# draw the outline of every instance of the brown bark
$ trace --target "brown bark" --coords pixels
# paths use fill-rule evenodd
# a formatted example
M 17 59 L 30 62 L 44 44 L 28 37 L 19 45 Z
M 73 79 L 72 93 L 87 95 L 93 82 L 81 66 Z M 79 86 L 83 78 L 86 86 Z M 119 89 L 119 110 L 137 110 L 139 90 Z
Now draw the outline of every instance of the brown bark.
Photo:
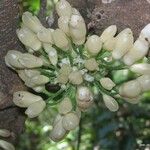
M 24 127 L 24 122 L 25 118 L 23 114 L 24 113 L 21 113 L 20 109 L 14 106 L 12 102 L 12 98 L 13 92 L 23 89 L 22 83 L 21 82 L 15 73 L 7 67 L 6 66 L 4 60 L 4 56 L 6 55 L 7 51 L 11 49 L 22 50 L 22 49 L 16 35 L 16 30 L 18 25 L 19 17 L 19 11 L 18 7 L 17 0 L 1 0 L 0 3 L 0 129 L 4 128 L 9 130 L 14 133 L 12 135 L 9 139 L 7 138 L 4 140 L 8 140 L 14 143 L 17 137 L 22 131 Z

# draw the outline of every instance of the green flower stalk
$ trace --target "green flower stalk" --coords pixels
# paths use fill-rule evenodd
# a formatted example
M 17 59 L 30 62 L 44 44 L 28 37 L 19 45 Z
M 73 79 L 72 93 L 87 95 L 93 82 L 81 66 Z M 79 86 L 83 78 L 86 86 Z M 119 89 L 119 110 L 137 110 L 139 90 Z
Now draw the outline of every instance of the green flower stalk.
M 17 72 L 19 77 L 24 81 L 24 84 L 35 91 L 37 95 L 31 93 L 26 91 L 19 91 L 14 93 L 13 102 L 19 107 L 26 108 L 25 114 L 31 118 L 37 117 L 46 107 L 46 105 L 57 106 L 58 110 L 58 114 L 54 120 L 53 127 L 50 136 L 53 141 L 57 142 L 63 139 L 70 131 L 75 129 L 79 124 L 81 115 L 81 111 L 84 112 L 94 104 L 94 98 L 96 94 L 100 94 L 106 107 L 111 111 L 117 111 L 119 108 L 119 98 L 133 104 L 139 103 L 143 93 L 149 91 L 150 91 L 150 65 L 148 61 L 143 61 L 143 59 L 147 59 L 146 56 L 150 46 L 150 24 L 147 25 L 141 32 L 138 39 L 134 42 L 133 34 L 130 28 L 126 28 L 117 35 L 117 25 L 112 25 L 106 28 L 101 35 L 93 35 L 87 36 L 86 26 L 83 18 L 80 13 L 65 0 L 60 0 L 56 5 L 56 10 L 59 17 L 58 22 L 58 29 L 45 28 L 36 16 L 34 16 L 29 12 L 25 12 L 22 17 L 22 23 L 21 28 L 17 30 L 17 34 L 20 41 L 24 44 L 28 51 L 28 53 L 22 53 L 16 50 L 11 50 L 6 54 L 5 59 L 6 65 Z M 120 70 L 125 69 L 134 73 L 135 74 L 134 79 L 123 82 L 125 83 L 118 84 L 114 82 L 110 75 L 113 71 Z M 45 95 L 44 97 L 38 96 L 40 92 Z M 92 89 L 96 88 L 97 92 Z

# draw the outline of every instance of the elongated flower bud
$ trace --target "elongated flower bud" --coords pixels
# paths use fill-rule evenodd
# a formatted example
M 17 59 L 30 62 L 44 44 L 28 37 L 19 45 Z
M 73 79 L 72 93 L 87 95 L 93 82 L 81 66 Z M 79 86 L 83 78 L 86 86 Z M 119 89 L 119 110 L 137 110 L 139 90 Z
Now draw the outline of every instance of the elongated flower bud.
M 150 75 L 143 75 L 137 78 L 138 83 L 139 82 L 143 92 L 148 91 L 150 90 Z
M 120 86 L 119 90 L 119 94 L 124 97 L 130 98 L 134 98 L 138 96 L 139 96 L 142 91 L 140 84 L 137 80 L 131 80 L 133 81 L 129 81 Z
M 133 39 L 134 41 L 133 36 L 131 29 L 128 28 L 124 30 L 116 37 L 116 44 L 114 49 L 112 55 L 114 59 L 119 59 L 125 55 L 130 48 L 131 50 L 131 48 L 133 45 Z
M 41 48 L 42 44 L 41 43 L 38 39 L 36 35 L 37 34 L 35 34 L 30 30 L 28 28 L 22 27 L 24 28 L 19 29 L 15 32 L 17 32 L 17 35 L 20 41 L 26 46 L 27 46 L 31 48 L 35 51 L 37 51 Z
M 104 42 L 110 38 L 114 37 L 117 31 L 117 26 L 116 25 L 112 25 L 108 27 L 103 31 L 103 32 L 100 37 L 100 38 L 102 41 L 103 42 Z
M 61 16 L 58 20 L 58 26 L 65 34 L 69 35 L 70 34 L 69 27 L 69 21 L 70 17 L 66 16 Z
M 91 91 L 90 91 L 88 87 L 83 86 L 79 86 L 81 87 L 78 87 L 76 95 L 76 99 L 78 107 L 82 109 L 83 110 L 89 108 L 93 103 L 93 95 Z
M 79 124 L 79 119 L 76 113 L 72 112 L 71 112 L 67 114 L 63 117 L 62 122 L 63 126 L 65 129 L 65 130 L 69 131 L 75 129 Z
M 52 34 L 55 45 L 65 51 L 67 51 L 69 48 L 69 39 L 68 41 L 67 37 L 64 32 L 60 29 L 56 29 Z
M 62 119 L 60 119 L 55 125 L 52 130 L 50 134 L 51 141 L 52 139 L 55 143 L 56 142 L 60 141 L 66 136 L 67 132 L 64 128 L 62 124 Z
M 137 39 L 134 44 L 132 48 L 127 52 L 127 55 L 126 53 L 123 59 L 123 62 L 127 65 L 131 65 L 135 63 L 137 61 L 143 58 L 144 58 L 144 57 L 147 53 L 149 48 L 148 44 L 145 40 Z
M 39 85 L 41 86 L 35 86 L 31 88 L 35 91 L 35 92 L 40 93 L 44 91 L 45 90 L 45 86 L 43 85 Z
M 13 100 L 14 104 L 20 107 L 27 107 L 33 103 L 35 103 L 35 102 L 43 100 L 42 97 L 38 96 L 26 91 L 18 91 L 14 93 L 13 96 Z
M 130 69 L 131 71 L 142 75 L 147 74 L 149 74 L 150 76 L 150 64 L 142 63 L 140 64 L 135 64 L 130 67 Z
M 6 141 L 2 140 L 0 140 L 0 147 L 4 149 L 5 150 L 15 150 L 15 147 L 10 143 Z
M 99 36 L 95 35 L 91 35 L 93 36 L 88 37 L 86 44 L 85 43 L 88 52 L 92 55 L 96 55 L 101 51 L 102 45 L 102 41 L 101 41 Z
M 25 26 L 29 28 L 31 30 L 36 33 L 42 29 L 43 28 L 44 28 L 41 23 L 39 19 L 35 16 L 34 16 L 29 12 L 24 12 L 22 16 L 22 20 Z
M 137 96 L 139 97 L 132 98 L 122 97 L 124 100 L 132 104 L 136 104 L 140 102 L 141 98 L 141 96 Z
M 66 16 L 70 17 L 72 13 L 72 8 L 70 4 L 65 0 L 59 0 L 61 1 L 57 2 L 56 7 L 57 14 L 60 16 Z
M 25 114 L 28 115 L 29 118 L 33 118 L 38 116 L 44 109 L 46 106 L 46 105 L 45 101 L 41 100 L 36 102 L 35 102 L 30 105 L 28 105 L 30 106 L 26 109 Z
M 144 27 L 141 32 L 139 37 L 140 39 L 144 39 L 148 42 L 149 42 L 150 45 L 150 23 Z
M 82 83 L 83 82 L 83 78 L 81 73 L 79 72 L 81 71 L 74 71 L 70 73 L 69 78 L 70 83 L 75 84 L 73 85 L 78 85 Z
M 0 136 L 3 137 L 8 137 L 12 134 L 11 133 L 9 130 L 5 129 L 0 129 Z
M 85 37 L 84 37 L 80 39 L 74 39 L 72 38 L 73 43 L 77 45 L 82 45 L 85 41 Z
M 20 57 L 18 61 L 26 68 L 33 68 L 40 67 L 44 64 L 43 63 L 42 59 L 33 55 L 28 53 L 25 53 L 21 56 Z
M 113 38 L 110 38 L 104 42 L 103 47 L 103 49 L 110 51 L 114 50 L 116 42 L 116 38 L 112 37 Z
M 37 35 L 38 39 L 42 42 L 53 44 L 52 34 L 51 29 L 48 29 L 44 28 L 38 32 Z
M 18 51 L 14 50 L 10 50 L 10 52 L 9 50 L 5 57 L 5 62 L 7 66 L 13 69 L 16 68 L 21 69 L 25 67 L 19 62 L 19 59 L 22 55 L 22 53 Z
M 84 65 L 86 69 L 87 68 L 89 71 L 93 71 L 98 70 L 98 64 L 95 59 L 96 58 L 91 58 L 87 60 L 86 60 Z
M 35 84 L 36 85 L 43 85 L 49 82 L 49 78 L 43 75 L 39 75 L 32 77 L 30 81 L 31 82 Z
M 58 111 L 59 113 L 64 115 L 65 114 L 69 113 L 72 109 L 72 105 L 71 100 L 67 97 L 63 99 L 58 105 Z
M 57 114 L 57 115 L 54 120 L 53 123 L 53 127 L 61 120 L 62 122 L 63 115 Z
M 103 97 L 104 102 L 106 106 L 110 111 L 114 112 L 118 110 L 119 108 L 119 106 L 116 100 L 112 97 L 108 95 L 104 94 Z
M 115 83 L 109 78 L 101 78 L 100 81 L 101 84 L 105 89 L 110 90 L 115 86 Z

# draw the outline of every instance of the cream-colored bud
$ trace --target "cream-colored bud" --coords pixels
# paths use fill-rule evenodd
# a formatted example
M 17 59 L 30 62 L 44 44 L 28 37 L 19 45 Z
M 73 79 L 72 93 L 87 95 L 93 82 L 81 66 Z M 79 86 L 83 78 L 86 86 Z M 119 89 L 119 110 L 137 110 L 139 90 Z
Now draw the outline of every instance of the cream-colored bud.
M 148 91 L 150 90 L 150 75 L 143 75 L 137 78 L 138 83 L 139 82 L 143 92 Z
M 131 71 L 142 75 L 147 74 L 149 74 L 150 76 L 150 64 L 145 63 L 141 63 L 139 64 L 135 64 L 130 67 L 130 69 Z
M 35 69 L 25 69 L 24 71 L 26 76 L 30 78 L 34 77 L 35 76 L 40 75 L 40 71 L 39 71 Z M 21 71 L 21 70 L 20 69 L 20 71 Z
M 0 129 L 0 136 L 3 137 L 7 137 L 11 136 L 11 132 L 9 130 L 5 129 Z
M 64 74 L 59 74 L 57 77 L 57 79 L 58 83 L 65 84 L 68 82 L 68 76 Z
M 72 8 L 72 14 L 75 15 L 80 15 L 81 16 L 80 12 L 75 8 Z
M 35 92 L 40 93 L 44 91 L 45 90 L 45 86 L 43 85 L 39 85 L 41 86 L 32 87 L 32 88 Z
M 115 84 L 111 79 L 106 77 L 107 78 L 101 78 L 100 81 L 101 84 L 105 89 L 110 90 L 115 86 Z
M 62 122 L 63 126 L 65 129 L 65 130 L 69 131 L 75 129 L 79 124 L 79 120 L 80 122 L 79 118 L 76 113 L 72 112 L 71 112 L 67 114 L 63 117 Z
M 66 64 L 63 64 L 59 72 L 61 74 L 67 75 L 67 76 L 71 73 L 72 69 L 70 65 Z
M 95 35 L 91 35 L 93 36 L 89 36 L 85 45 L 86 45 L 87 51 L 92 55 L 96 55 L 101 51 L 102 45 L 102 41 L 101 41 L 99 36 Z
M 62 121 L 63 116 L 59 114 L 56 114 L 58 115 L 54 118 L 53 123 L 53 127 L 61 120 Z
M 81 38 L 83 39 L 74 39 L 72 38 L 73 43 L 77 45 L 81 45 L 84 44 L 85 40 L 85 37 Z
M 51 49 L 49 49 L 48 54 L 49 59 L 52 65 L 55 65 L 53 66 L 57 65 L 58 60 L 58 56 L 57 52 L 55 48 L 51 47 Z
M 20 107 L 27 107 L 33 103 L 39 101 L 43 100 L 42 97 L 38 96 L 26 91 L 18 91 L 14 93 L 13 96 L 13 100 L 14 104 Z
M 140 95 L 142 90 L 140 84 L 137 80 L 133 80 L 129 81 L 121 85 L 119 89 L 119 94 L 124 97 L 130 98 L 134 98 Z
M 95 59 L 96 58 L 89 58 L 91 59 L 85 60 L 85 65 L 84 63 L 85 69 L 86 67 L 89 71 L 93 71 L 98 70 L 98 64 Z
M 38 39 L 42 42 L 53 44 L 52 34 L 51 29 L 48 29 L 44 28 L 38 32 L 37 35 Z
M 25 26 L 29 28 L 31 30 L 36 33 L 42 29 L 43 27 L 39 19 L 35 16 L 34 16 L 29 12 L 24 12 L 22 16 L 22 20 Z
M 104 94 L 103 97 L 104 102 L 106 106 L 110 111 L 114 112 L 118 110 L 119 108 L 119 106 L 116 100 L 112 97 L 108 95 Z
M 59 142 L 60 141 L 66 136 L 67 132 L 64 128 L 62 124 L 62 119 L 60 119 L 54 126 L 50 134 L 51 141 L 52 140 L 55 142 Z
M 46 105 L 45 101 L 41 100 L 36 102 L 35 102 L 30 105 L 29 106 L 26 110 L 25 113 L 29 118 L 33 118 L 38 116 L 44 109 L 46 106 Z
M 110 38 L 104 42 L 103 47 L 103 49 L 110 51 L 114 50 L 116 42 L 116 38 L 112 37 L 113 38 Z
M 15 150 L 15 147 L 10 143 L 6 141 L 2 140 L 0 140 L 0 147 L 4 149 L 5 150 Z
M 39 75 L 32 77 L 30 81 L 31 82 L 35 84 L 36 85 L 43 85 L 49 82 L 49 78 L 43 75 Z
M 71 100 L 67 97 L 63 99 L 58 105 L 58 111 L 59 113 L 64 115 L 65 114 L 69 113 L 72 109 L 72 105 Z
M 72 38 L 78 40 L 79 42 L 80 39 L 84 39 L 84 38 L 86 34 L 86 26 L 83 18 L 79 15 L 72 15 L 70 19 L 70 20 L 69 24 L 70 34 Z
M 18 60 L 24 67 L 29 68 L 33 68 L 40 67 L 44 64 L 43 63 L 42 59 L 33 55 L 28 53 L 24 53 Z
M 33 49 L 34 51 L 38 51 L 41 47 L 42 45 L 38 38 L 37 38 L 36 34 L 35 34 L 30 30 L 29 29 L 24 27 L 25 28 L 18 29 L 16 32 L 19 39 L 24 45 L 29 47 Z
M 110 38 L 114 37 L 117 31 L 117 26 L 116 25 L 112 25 L 108 27 L 103 31 L 103 32 L 100 37 L 100 38 L 102 41 L 103 42 L 104 42 Z
M 58 20 L 58 26 L 65 34 L 69 35 L 70 33 L 68 23 L 69 25 L 69 21 L 70 17 L 66 16 L 61 16 Z
M 25 67 L 18 61 L 19 59 L 22 55 L 22 53 L 18 51 L 14 50 L 9 50 L 11 51 L 8 51 L 5 57 L 5 62 L 8 67 L 21 69 Z
M 57 2 L 56 7 L 57 14 L 60 16 L 66 16 L 70 17 L 72 13 L 72 8 L 70 4 L 65 0 L 59 0 L 61 1 Z
M 147 40 L 147 43 L 148 41 L 150 45 L 150 23 L 146 25 L 142 30 L 139 37 L 140 39 L 144 39 Z
M 60 29 L 56 29 L 52 34 L 55 45 L 60 48 L 64 51 L 67 51 L 69 48 L 69 39 L 68 41 L 67 37 L 64 32 Z
M 119 34 L 118 35 L 116 38 L 116 44 L 114 49 L 112 53 L 113 58 L 115 59 L 119 59 L 123 57 L 129 50 L 130 49 L 132 48 L 134 39 L 133 38 L 133 34 L 131 30 L 132 29 L 126 28 L 128 29 L 125 29 Z
M 145 40 L 137 39 L 134 44 L 132 48 L 127 52 L 127 55 L 126 53 L 123 59 L 123 62 L 127 65 L 131 65 L 135 63 L 137 61 L 143 58 L 144 58 L 144 57 L 147 53 L 149 48 L 148 44 Z
M 47 66 L 46 67 L 50 66 L 50 64 L 51 64 L 49 60 L 47 59 L 42 55 L 40 55 L 39 58 L 41 58 L 43 62 L 43 66 Z
M 93 103 L 93 95 L 89 88 L 84 86 L 79 86 L 81 87 L 78 87 L 76 95 L 76 99 L 78 107 L 84 109 L 86 109 L 90 107 Z
M 124 100 L 132 104 L 136 104 L 140 102 L 141 98 L 141 96 L 137 96 L 139 97 L 131 98 L 122 97 Z
M 78 85 L 82 83 L 83 82 L 83 78 L 81 73 L 79 72 L 81 71 L 74 71 L 70 73 L 69 78 L 70 83 L 75 84 L 73 85 Z

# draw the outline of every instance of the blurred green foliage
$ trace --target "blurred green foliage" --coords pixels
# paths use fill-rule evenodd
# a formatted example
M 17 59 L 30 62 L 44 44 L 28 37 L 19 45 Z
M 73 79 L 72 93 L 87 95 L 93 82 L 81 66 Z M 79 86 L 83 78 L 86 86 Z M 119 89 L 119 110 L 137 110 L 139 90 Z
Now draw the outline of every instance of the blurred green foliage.
M 89 110 L 82 115 L 82 123 L 80 128 L 81 134 L 81 140 L 79 144 L 78 141 L 78 134 L 79 128 L 74 131 L 70 132 L 66 138 L 62 141 L 58 143 L 52 142 L 49 138 L 50 131 L 52 128 L 52 123 L 54 118 L 57 114 L 56 106 L 54 107 L 48 107 L 38 118 L 26 121 L 26 129 L 24 133 L 20 136 L 18 145 L 16 149 L 19 150 L 76 150 L 77 144 L 79 145 L 79 150 L 137 150 L 143 150 L 150 145 L 150 99 L 150 91 L 144 94 L 143 100 L 139 104 L 135 105 L 130 104 L 122 100 L 119 101 L 120 107 L 119 111 L 115 113 L 109 111 L 104 105 L 102 101 L 101 94 L 96 97 L 95 105 Z M 115 83 L 119 84 L 135 77 L 133 73 L 126 70 L 121 70 L 117 71 L 112 71 L 111 75 Z M 23 7 L 23 11 L 28 10 L 36 14 L 37 14 L 40 8 L 40 0 L 22 0 Z M 49 0 L 48 1 L 47 11 L 49 15 L 53 9 L 55 1 Z

